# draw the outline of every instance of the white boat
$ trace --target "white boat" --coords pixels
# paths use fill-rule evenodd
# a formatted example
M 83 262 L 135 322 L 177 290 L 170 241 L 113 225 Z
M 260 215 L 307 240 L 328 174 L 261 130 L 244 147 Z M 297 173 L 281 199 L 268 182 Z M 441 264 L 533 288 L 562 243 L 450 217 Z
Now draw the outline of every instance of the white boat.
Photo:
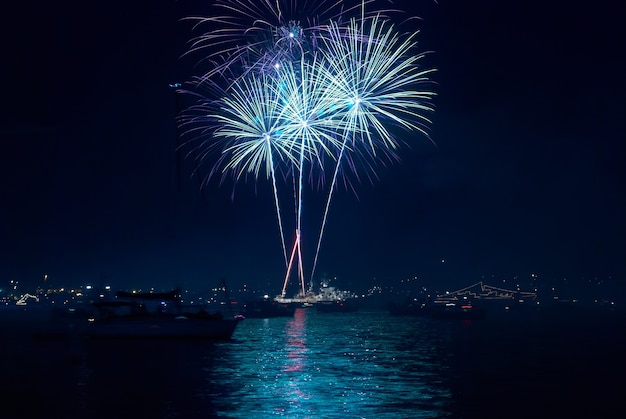
M 86 335 L 95 338 L 197 338 L 226 340 L 231 338 L 238 324 L 242 320 L 243 316 L 224 317 L 220 312 L 210 313 L 201 308 L 192 308 L 181 305 L 178 290 L 167 293 L 134 294 L 118 292 L 114 301 L 102 301 L 94 303 L 96 315 L 91 318 L 87 326 Z
M 287 298 L 283 296 L 277 296 L 274 301 L 284 304 L 299 304 L 305 307 L 316 307 L 319 312 L 350 312 L 357 311 L 359 307 L 359 300 L 355 294 L 349 291 L 345 291 L 329 285 L 328 280 L 322 280 L 318 293 L 313 292 L 312 287 L 304 296 L 300 295 L 292 298 Z

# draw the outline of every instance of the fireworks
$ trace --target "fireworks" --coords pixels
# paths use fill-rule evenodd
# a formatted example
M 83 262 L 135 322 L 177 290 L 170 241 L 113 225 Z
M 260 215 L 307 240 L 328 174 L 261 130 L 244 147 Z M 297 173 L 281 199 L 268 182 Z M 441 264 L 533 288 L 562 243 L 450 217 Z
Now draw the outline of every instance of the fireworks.
M 364 12 L 366 6 L 374 1 L 367 0 L 350 5 L 341 0 L 217 0 L 214 5 L 215 16 L 190 18 L 194 22 L 198 31 L 206 27 L 207 31 L 192 40 L 189 53 L 201 53 L 204 61 L 210 62 L 209 68 L 203 75 L 204 80 L 219 75 L 225 77 L 238 77 L 251 71 L 271 71 L 283 62 L 299 58 L 303 53 L 314 51 L 316 47 L 317 37 L 322 22 L 339 22 L 348 17 Z M 385 12 L 379 9 L 378 13 Z
M 230 172 L 236 181 L 245 176 L 271 179 L 287 272 L 283 288 L 283 296 L 292 267 L 297 260 L 298 272 L 304 294 L 303 258 L 301 249 L 303 200 L 305 172 L 309 173 L 309 178 L 321 180 L 331 173 L 326 202 L 311 271 L 314 276 L 332 196 L 341 174 L 352 173 L 358 178 L 360 170 L 371 170 L 382 156 L 395 157 L 401 141 L 393 134 L 392 126 L 421 133 L 427 138 L 428 116 L 433 110 L 429 103 L 435 94 L 429 88 L 431 70 L 422 68 L 423 53 L 417 52 L 416 33 L 403 37 L 396 29 L 388 16 L 381 11 L 366 13 L 366 1 L 350 8 L 338 1 L 319 6 L 328 18 L 322 19 L 319 14 L 305 13 L 300 20 L 295 10 L 317 11 L 306 4 L 296 6 L 295 2 L 240 0 L 232 2 L 218 2 L 217 6 L 227 14 L 199 20 L 199 24 L 212 24 L 211 29 L 193 41 L 191 51 L 202 52 L 212 66 L 184 90 L 198 95 L 198 102 L 181 117 L 183 130 L 195 140 L 202 139 L 196 147 L 198 157 L 213 164 L 207 179 L 219 173 L 223 178 Z M 289 259 L 279 202 L 281 184 L 292 178 L 295 215 L 295 236 Z M 212 94 L 200 94 L 204 89 Z

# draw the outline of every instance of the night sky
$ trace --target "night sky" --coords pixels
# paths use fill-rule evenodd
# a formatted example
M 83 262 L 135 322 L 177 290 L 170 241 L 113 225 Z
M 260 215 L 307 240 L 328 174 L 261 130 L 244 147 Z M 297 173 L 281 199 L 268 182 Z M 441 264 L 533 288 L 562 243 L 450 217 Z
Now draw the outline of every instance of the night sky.
M 415 276 L 435 284 L 469 285 L 484 277 L 528 277 L 532 272 L 545 279 L 597 277 L 626 281 L 625 162 L 624 16 L 616 2 L 598 5 L 585 1 L 423 1 L 409 2 L 413 14 L 421 16 L 419 42 L 422 50 L 432 51 L 426 62 L 439 70 L 433 77 L 437 94 L 431 136 L 437 146 L 417 134 L 402 134 L 411 147 L 401 150 L 402 164 L 378 168 L 379 181 L 356 185 L 358 195 L 340 188 L 333 201 L 316 273 L 336 276 L 352 286 L 389 283 Z M 190 79 L 199 56 L 180 58 L 192 33 L 190 25 L 179 20 L 184 16 L 210 14 L 210 2 L 196 0 L 133 2 L 95 1 L 27 2 L 2 15 L 3 107 L 0 117 L 0 286 L 13 279 L 26 284 L 39 284 L 44 273 L 55 285 L 108 284 L 118 287 L 210 288 L 224 278 L 235 288 L 245 283 L 279 292 L 284 275 L 284 264 L 270 186 L 265 180 L 237 184 L 231 200 L 232 182 L 200 189 L 193 162 L 177 154 L 178 134 L 175 118 L 181 103 L 169 84 Z M 311 258 L 311 245 L 304 256 Z

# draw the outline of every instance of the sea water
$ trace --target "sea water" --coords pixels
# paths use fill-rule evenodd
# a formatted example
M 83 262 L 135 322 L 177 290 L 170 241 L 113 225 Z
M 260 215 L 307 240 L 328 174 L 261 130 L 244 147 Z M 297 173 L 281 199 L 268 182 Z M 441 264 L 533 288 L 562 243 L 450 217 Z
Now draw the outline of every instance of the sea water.
M 394 317 L 383 311 L 361 311 L 353 313 L 318 313 L 313 309 L 298 309 L 292 318 L 244 319 L 229 342 L 153 340 L 87 340 L 76 334 L 41 334 L 47 323 L 28 312 L 0 310 L 2 329 L 0 372 L 0 418 L 305 418 L 619 418 L 626 407 L 626 340 L 623 313 L 594 310 L 548 310 L 519 313 L 492 310 L 484 320 L 439 320 L 417 317 Z

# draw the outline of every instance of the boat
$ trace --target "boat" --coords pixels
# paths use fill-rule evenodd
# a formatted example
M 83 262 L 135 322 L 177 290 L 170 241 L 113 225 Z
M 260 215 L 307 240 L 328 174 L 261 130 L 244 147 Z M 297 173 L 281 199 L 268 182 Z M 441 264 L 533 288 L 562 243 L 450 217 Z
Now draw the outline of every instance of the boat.
M 242 315 L 246 318 L 262 318 L 285 317 L 290 317 L 294 316 L 296 305 L 287 303 L 282 303 L 269 298 L 270 297 L 265 297 L 261 300 L 249 301 L 243 304 L 243 308 L 240 313 Z
M 318 312 L 356 312 L 359 308 L 359 298 L 353 293 L 349 291 L 341 290 L 335 287 L 329 285 L 328 280 L 323 280 L 319 289 L 319 292 L 315 293 L 312 286 L 304 296 L 301 294 L 292 298 L 288 298 L 283 296 L 278 296 L 274 298 L 275 302 L 291 306 L 304 308 L 315 307 Z
M 454 302 L 443 300 L 434 300 L 434 301 L 414 299 L 408 299 L 401 303 L 389 303 L 388 308 L 390 315 L 395 316 L 429 317 L 435 319 L 463 319 L 472 320 L 485 318 L 486 313 L 485 307 L 478 307 L 474 305 L 469 301 L 458 302 Z
M 328 281 L 322 281 L 318 294 L 315 295 L 315 306 L 318 312 L 354 312 L 358 310 L 359 306 L 358 299 L 352 292 L 339 289 L 329 285 Z
M 453 319 L 476 320 L 485 318 L 486 312 L 484 308 L 475 306 L 470 302 L 457 303 L 436 301 L 428 307 L 429 314 L 432 318 L 439 319 Z
M 359 307 L 358 301 L 354 298 L 348 298 L 345 299 L 318 300 L 315 306 L 318 312 L 326 313 L 337 312 L 353 312 L 358 311 Z
M 395 316 L 427 316 L 431 313 L 428 309 L 429 305 L 429 302 L 425 300 L 413 299 L 408 298 L 404 302 L 400 303 L 394 302 L 390 302 L 387 307 L 390 315 Z
M 227 317 L 220 312 L 209 312 L 202 306 L 186 306 L 182 304 L 179 290 L 174 290 L 167 293 L 139 293 L 117 292 L 115 300 L 94 302 L 95 315 L 89 319 L 86 331 L 86 336 L 94 338 L 196 338 L 226 340 L 230 339 L 243 316 L 239 315 Z

